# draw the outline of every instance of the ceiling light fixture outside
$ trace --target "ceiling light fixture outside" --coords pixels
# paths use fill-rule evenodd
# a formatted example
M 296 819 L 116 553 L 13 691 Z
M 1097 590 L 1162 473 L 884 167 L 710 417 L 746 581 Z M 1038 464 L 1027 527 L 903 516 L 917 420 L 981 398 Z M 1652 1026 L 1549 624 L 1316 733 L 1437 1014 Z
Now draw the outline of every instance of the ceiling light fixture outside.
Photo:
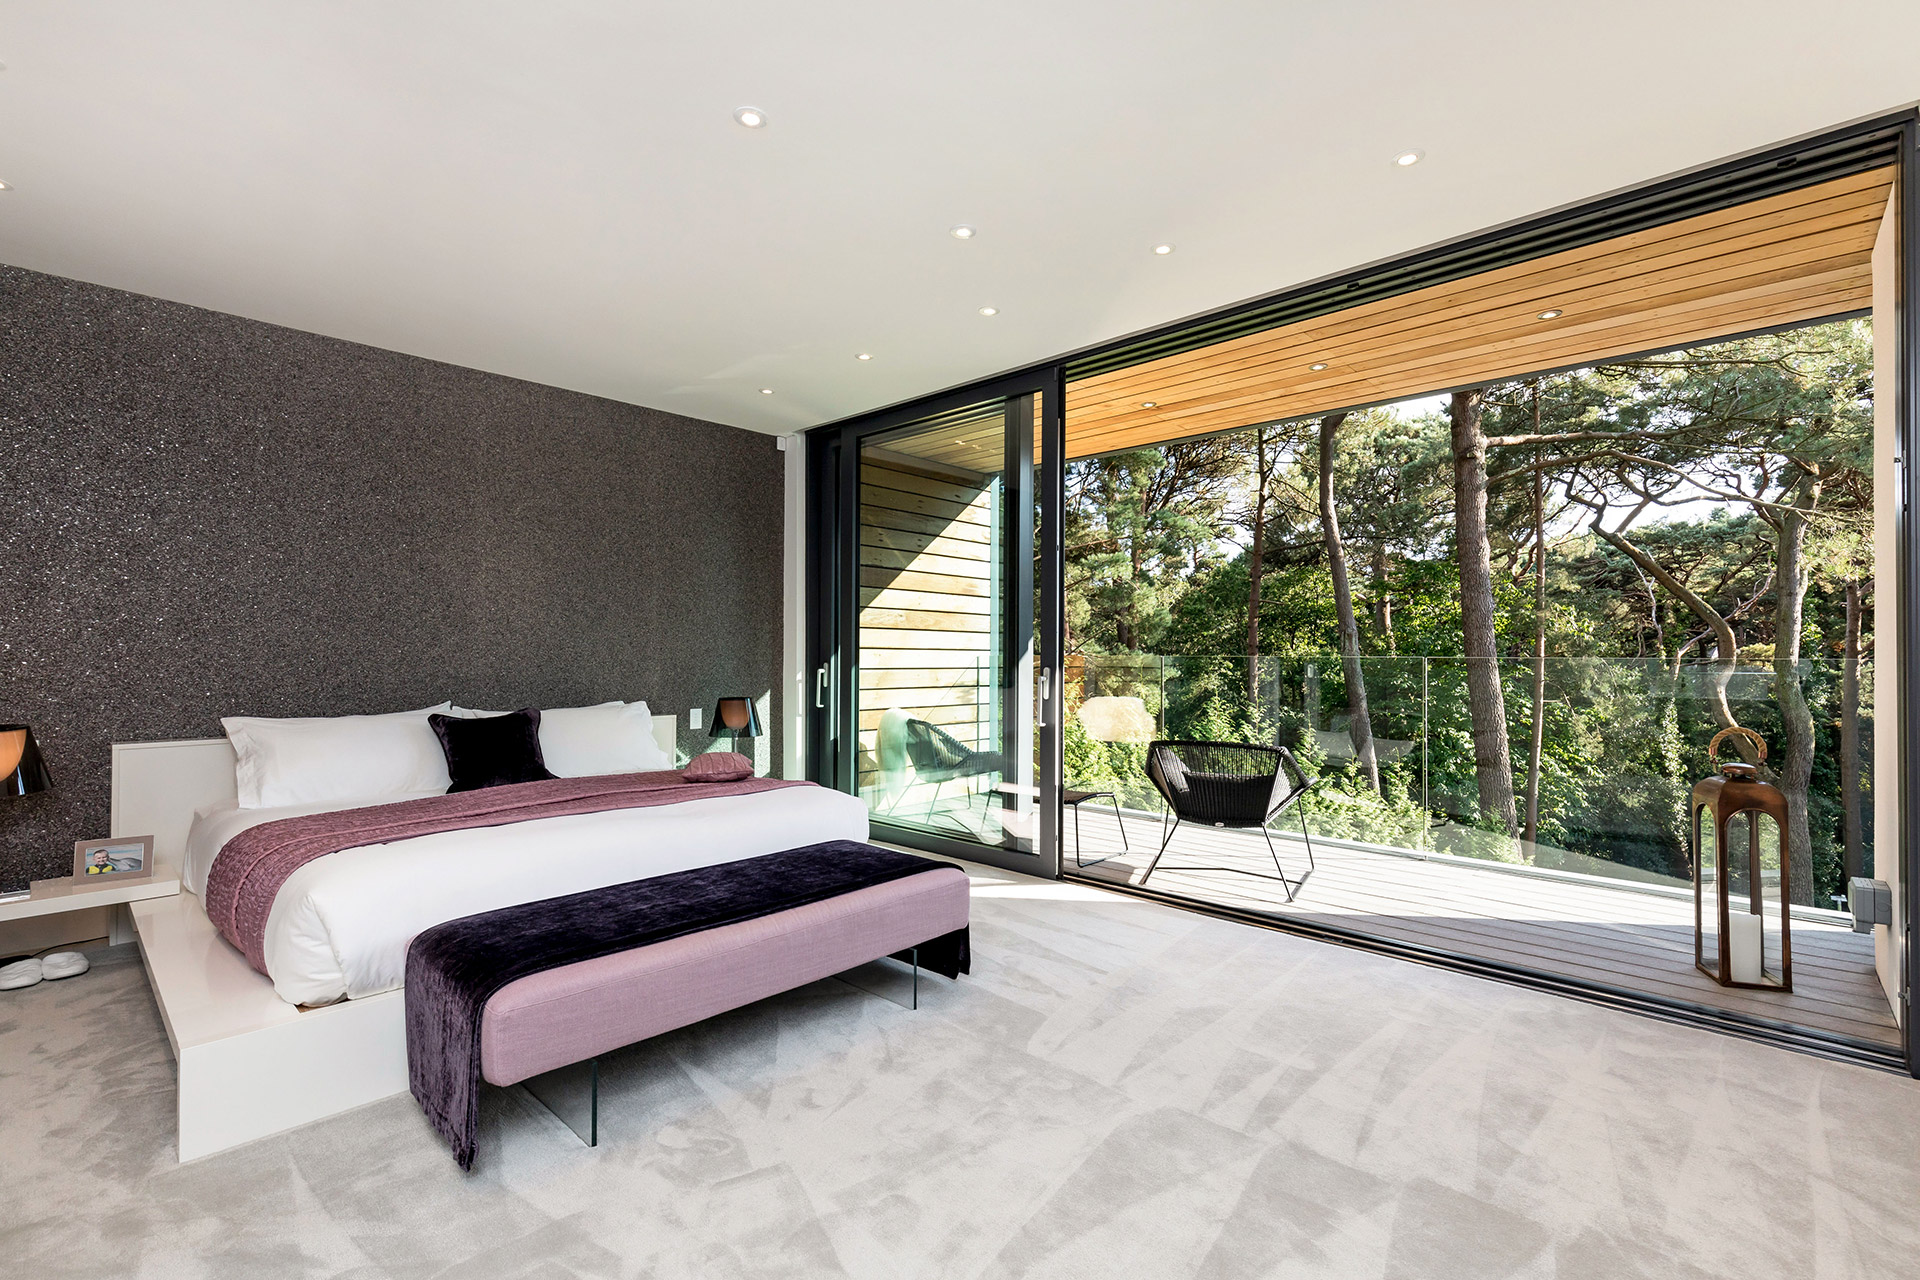
M 860 353 L 856 355 L 856 359 L 860 361 L 869 361 L 874 357 L 869 353 Z
M 759 393 L 763 395 L 774 395 L 774 390 L 770 388 L 761 388 Z
M 978 308 L 978 314 L 989 317 L 993 316 L 997 314 L 997 308 L 989 306 Z
M 1424 151 L 1417 149 L 1402 152 L 1395 156 L 1393 163 L 1399 167 L 1410 167 L 1420 162 L 1424 157 Z
M 764 112 L 757 108 L 749 106 L 742 106 L 733 113 L 733 117 L 738 124 L 749 129 L 756 129 L 764 127 L 767 122 L 767 118 Z
M 1141 407 L 1144 409 L 1150 409 L 1157 406 L 1157 402 L 1147 401 L 1149 402 L 1142 402 Z
M 1543 320 L 1550 320 L 1560 317 L 1563 313 L 1560 309 L 1550 309 L 1538 313 L 1538 319 Z
M 1323 362 L 1311 364 L 1309 367 L 1310 371 L 1325 371 L 1329 366 Z
M 951 227 L 949 233 L 952 237 L 961 240 L 968 240 L 974 238 L 976 234 L 975 228 L 969 225 L 962 224 Z
M 1170 244 L 1160 244 L 1153 247 L 1153 254 L 1164 256 L 1171 254 L 1174 250 L 1174 246 Z

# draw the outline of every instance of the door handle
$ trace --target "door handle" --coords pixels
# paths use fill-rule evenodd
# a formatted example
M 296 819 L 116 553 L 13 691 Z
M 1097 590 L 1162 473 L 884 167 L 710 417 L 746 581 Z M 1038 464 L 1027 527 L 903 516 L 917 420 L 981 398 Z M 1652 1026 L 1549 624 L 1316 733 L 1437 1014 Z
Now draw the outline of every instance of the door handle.
M 1051 669 L 1043 667 L 1040 676 L 1039 700 L 1036 710 L 1036 723 L 1038 727 L 1047 727 L 1047 712 L 1051 698 Z
M 829 665 L 823 664 L 816 670 L 815 693 L 813 705 L 815 709 L 824 709 L 826 705 L 825 698 L 825 692 L 830 673 Z

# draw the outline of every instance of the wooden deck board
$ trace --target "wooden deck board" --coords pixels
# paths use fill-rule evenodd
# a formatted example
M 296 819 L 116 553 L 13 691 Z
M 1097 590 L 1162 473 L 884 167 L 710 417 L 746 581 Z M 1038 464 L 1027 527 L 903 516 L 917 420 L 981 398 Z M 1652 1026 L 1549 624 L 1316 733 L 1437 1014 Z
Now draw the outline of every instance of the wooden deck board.
M 1795 991 L 1783 994 L 1722 988 L 1693 968 L 1693 904 L 1685 899 L 1315 843 L 1316 869 L 1294 903 L 1288 904 L 1280 884 L 1231 871 L 1194 869 L 1195 863 L 1273 870 L 1259 833 L 1183 827 L 1149 883 L 1154 889 L 1245 910 L 1299 917 L 1475 957 L 1792 1024 L 1885 1046 L 1898 1046 L 1900 1034 L 1874 969 L 1872 939 L 1833 925 L 1796 919 L 1792 927 Z M 1083 870 L 1073 867 L 1074 826 L 1067 823 L 1067 871 L 1090 880 L 1137 884 L 1160 839 L 1157 821 L 1126 817 L 1130 851 Z M 1121 846 L 1114 818 L 1090 808 L 1079 817 L 1084 856 L 1107 855 Z M 1274 839 L 1289 877 L 1307 865 L 1301 841 L 1277 831 Z

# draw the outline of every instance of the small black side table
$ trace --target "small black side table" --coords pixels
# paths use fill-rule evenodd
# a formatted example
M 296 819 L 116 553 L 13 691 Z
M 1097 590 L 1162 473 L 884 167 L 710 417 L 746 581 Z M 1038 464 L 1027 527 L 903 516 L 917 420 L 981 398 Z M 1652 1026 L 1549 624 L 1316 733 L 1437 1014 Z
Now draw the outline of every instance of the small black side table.
M 1087 801 L 1105 797 L 1112 803 L 1116 824 L 1119 828 L 1123 844 L 1123 852 L 1130 851 L 1124 825 L 1117 804 L 1117 796 L 1111 790 L 1085 791 L 1062 788 L 1062 805 L 1073 809 L 1075 830 L 1075 862 L 1078 869 L 1108 861 L 1112 855 L 1096 859 L 1091 863 L 1083 861 L 1080 837 L 1079 806 Z

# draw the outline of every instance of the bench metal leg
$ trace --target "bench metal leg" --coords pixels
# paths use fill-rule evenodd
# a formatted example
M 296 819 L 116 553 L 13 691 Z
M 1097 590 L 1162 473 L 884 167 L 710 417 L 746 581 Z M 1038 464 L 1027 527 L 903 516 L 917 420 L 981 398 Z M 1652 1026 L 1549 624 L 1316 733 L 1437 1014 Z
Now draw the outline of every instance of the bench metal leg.
M 525 1080 L 520 1087 L 537 1103 L 573 1132 L 589 1149 L 598 1146 L 598 1057 Z
M 920 981 L 919 948 L 915 946 L 832 976 L 836 980 L 859 991 L 887 1001 L 903 1008 L 917 1010 Z M 902 992 L 898 972 L 891 962 L 911 964 L 911 985 L 908 991 Z

